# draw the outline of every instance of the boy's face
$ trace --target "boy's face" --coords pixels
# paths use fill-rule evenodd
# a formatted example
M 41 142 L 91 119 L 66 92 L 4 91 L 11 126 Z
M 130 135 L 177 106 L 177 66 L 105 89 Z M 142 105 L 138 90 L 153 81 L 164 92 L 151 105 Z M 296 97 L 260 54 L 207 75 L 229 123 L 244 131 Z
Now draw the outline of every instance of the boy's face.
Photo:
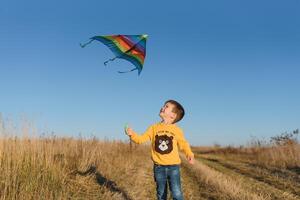
M 174 112 L 173 111 L 175 107 L 175 105 L 172 105 L 174 104 L 167 102 L 169 103 L 167 103 L 161 108 L 159 116 L 165 121 L 167 121 L 173 123 L 175 121 L 177 114 Z

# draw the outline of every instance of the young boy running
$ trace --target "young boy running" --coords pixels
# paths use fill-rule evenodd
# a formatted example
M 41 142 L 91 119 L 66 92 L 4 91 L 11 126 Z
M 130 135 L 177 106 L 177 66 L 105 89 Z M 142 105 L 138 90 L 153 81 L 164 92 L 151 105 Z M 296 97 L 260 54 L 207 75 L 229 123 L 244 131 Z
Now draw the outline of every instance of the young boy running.
M 149 140 L 151 141 L 151 149 L 152 159 L 154 163 L 154 176 L 156 184 L 157 196 L 158 200 L 167 200 L 167 193 L 168 189 L 167 185 L 169 185 L 173 199 L 174 200 L 182 200 L 183 196 L 181 188 L 180 173 L 180 165 L 181 161 L 179 155 L 179 149 L 183 150 L 190 164 L 194 164 L 194 155 L 191 150 L 190 146 L 183 136 L 183 131 L 175 124 L 182 119 L 185 113 L 183 107 L 177 102 L 173 100 L 168 100 L 161 109 L 159 115 L 161 118 L 161 122 L 155 124 L 150 126 L 143 135 L 139 135 L 130 128 L 126 128 L 126 132 L 130 139 L 136 143 L 139 144 L 143 143 Z

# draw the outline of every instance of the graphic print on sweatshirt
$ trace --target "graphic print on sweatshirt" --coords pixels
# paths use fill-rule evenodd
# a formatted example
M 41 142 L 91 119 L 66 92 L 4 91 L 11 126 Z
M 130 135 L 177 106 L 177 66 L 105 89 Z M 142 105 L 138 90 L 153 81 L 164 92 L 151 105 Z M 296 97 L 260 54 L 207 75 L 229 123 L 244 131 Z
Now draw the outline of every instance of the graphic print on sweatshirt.
M 156 135 L 155 138 L 155 151 L 161 154 L 166 154 L 170 153 L 173 149 L 173 136 L 161 135 Z

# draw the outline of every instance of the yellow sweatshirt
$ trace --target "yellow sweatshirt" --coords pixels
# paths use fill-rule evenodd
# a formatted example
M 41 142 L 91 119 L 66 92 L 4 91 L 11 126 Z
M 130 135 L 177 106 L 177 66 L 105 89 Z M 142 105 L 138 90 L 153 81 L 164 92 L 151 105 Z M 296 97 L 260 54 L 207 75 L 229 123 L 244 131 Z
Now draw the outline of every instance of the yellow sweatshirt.
M 151 141 L 151 149 L 152 159 L 154 163 L 161 165 L 173 165 L 181 163 L 178 150 L 183 150 L 186 156 L 193 156 L 190 146 L 184 137 L 183 132 L 179 127 L 174 124 L 169 124 L 157 123 L 150 126 L 143 135 L 139 135 L 135 133 L 131 136 L 131 140 L 138 144 L 144 143 L 149 140 Z

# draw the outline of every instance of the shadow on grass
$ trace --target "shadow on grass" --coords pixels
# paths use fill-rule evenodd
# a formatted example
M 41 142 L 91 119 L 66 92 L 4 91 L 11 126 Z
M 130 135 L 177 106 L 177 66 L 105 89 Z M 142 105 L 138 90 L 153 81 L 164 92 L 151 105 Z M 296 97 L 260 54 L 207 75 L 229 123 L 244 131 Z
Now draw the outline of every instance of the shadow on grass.
M 291 168 L 287 168 L 290 170 L 298 174 L 299 176 L 300 174 L 300 167 L 293 167 Z
M 101 186 L 103 186 L 110 190 L 112 192 L 120 193 L 123 197 L 126 200 L 132 200 L 127 193 L 123 189 L 119 188 L 115 182 L 110 180 L 106 178 L 99 172 L 98 172 L 96 167 L 94 166 L 90 166 L 87 170 L 82 172 L 83 171 L 78 171 L 78 170 L 74 172 L 74 175 L 77 174 L 82 176 L 95 175 L 97 183 Z

